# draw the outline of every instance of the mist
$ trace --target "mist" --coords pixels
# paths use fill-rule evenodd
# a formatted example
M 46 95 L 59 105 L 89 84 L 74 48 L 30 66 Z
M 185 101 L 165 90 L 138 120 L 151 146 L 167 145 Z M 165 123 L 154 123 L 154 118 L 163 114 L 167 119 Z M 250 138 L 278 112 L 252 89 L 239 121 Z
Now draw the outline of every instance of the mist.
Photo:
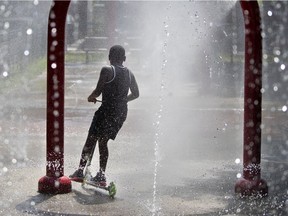
M 230 39 L 231 32 L 224 32 L 228 25 L 227 17 L 235 8 L 236 2 L 196 2 L 156 2 L 128 3 L 137 8 L 142 8 L 138 12 L 141 22 L 141 27 L 137 34 L 141 36 L 138 46 L 142 50 L 135 54 L 139 64 L 129 64 L 129 59 L 134 59 L 133 53 L 127 55 L 127 64 L 135 72 L 139 82 L 142 101 L 149 97 L 153 99 L 147 108 L 155 125 L 155 136 L 159 145 L 158 154 L 170 161 L 179 158 L 187 157 L 187 153 L 194 155 L 201 142 L 201 135 L 214 137 L 215 134 L 206 134 L 198 130 L 208 127 L 211 116 L 207 115 L 199 119 L 199 110 L 205 109 L 215 110 L 222 106 L 222 102 L 212 97 L 225 96 L 225 91 L 220 91 L 225 89 L 225 73 L 233 75 L 233 70 L 229 71 L 227 60 L 231 55 L 227 51 L 227 43 Z M 238 75 L 236 82 L 239 87 L 235 91 L 240 100 L 243 88 L 243 67 L 239 66 L 236 70 Z M 240 16 L 233 20 L 239 23 L 240 31 L 245 28 Z M 238 43 L 244 43 L 244 38 L 242 34 L 235 36 Z M 221 122 L 220 125 L 214 125 L 215 132 L 226 124 Z M 200 150 L 204 154 L 205 148 Z M 229 51 L 232 52 L 232 43 Z M 221 75 L 223 80 L 218 81 Z M 213 154 L 217 155 L 217 151 L 208 155 Z M 239 125 L 242 122 L 239 117 Z

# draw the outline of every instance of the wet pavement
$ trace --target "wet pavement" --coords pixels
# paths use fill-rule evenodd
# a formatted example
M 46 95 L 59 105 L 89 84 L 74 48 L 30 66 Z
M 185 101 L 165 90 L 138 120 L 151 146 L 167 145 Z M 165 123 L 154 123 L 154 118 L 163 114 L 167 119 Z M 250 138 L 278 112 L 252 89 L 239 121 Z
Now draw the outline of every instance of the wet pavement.
M 107 192 L 87 186 L 83 187 L 79 183 L 72 182 L 72 192 L 67 194 L 52 195 L 38 194 L 38 179 L 45 175 L 46 123 L 46 100 L 45 73 L 30 81 L 26 87 L 11 89 L 1 96 L 0 154 L 0 215 L 132 215 L 276 215 L 288 215 L 287 186 L 288 171 L 287 152 L 287 112 L 277 111 L 278 107 L 264 100 L 263 122 L 262 167 L 262 176 L 269 184 L 269 196 L 265 198 L 240 198 L 235 196 L 234 189 L 238 174 L 242 172 L 242 133 L 243 105 L 242 98 L 222 98 L 206 96 L 199 97 L 197 93 L 197 85 L 188 83 L 172 94 L 167 91 L 157 95 L 149 77 L 144 75 L 139 71 L 134 71 L 139 83 L 141 97 L 129 104 L 129 112 L 127 120 L 115 141 L 109 143 L 110 156 L 107 169 L 107 181 L 115 181 L 117 188 L 115 200 L 108 197 Z M 66 65 L 65 102 L 65 175 L 72 173 L 77 166 L 81 152 L 93 114 L 99 105 L 86 102 L 87 97 L 96 85 L 99 69 L 97 65 L 79 65 Z M 91 169 L 96 172 L 98 165 L 98 155 L 96 151 Z M 235 159 L 240 159 L 241 163 L 235 163 Z

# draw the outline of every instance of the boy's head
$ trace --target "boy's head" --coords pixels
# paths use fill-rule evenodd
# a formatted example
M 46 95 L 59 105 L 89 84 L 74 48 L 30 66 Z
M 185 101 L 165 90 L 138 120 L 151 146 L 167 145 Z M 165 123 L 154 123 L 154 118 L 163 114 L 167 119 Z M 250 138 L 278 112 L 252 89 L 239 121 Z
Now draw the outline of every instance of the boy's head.
M 125 50 L 122 46 L 118 45 L 115 45 L 111 47 L 109 53 L 109 60 L 111 61 L 122 62 L 126 60 L 125 51 Z

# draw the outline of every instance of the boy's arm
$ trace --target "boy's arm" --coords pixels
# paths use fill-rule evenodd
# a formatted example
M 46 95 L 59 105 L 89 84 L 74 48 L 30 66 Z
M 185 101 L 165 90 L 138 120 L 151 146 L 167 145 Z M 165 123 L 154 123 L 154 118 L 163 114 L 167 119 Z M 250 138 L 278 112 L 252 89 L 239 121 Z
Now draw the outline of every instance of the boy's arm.
M 110 71 L 106 69 L 108 68 L 103 67 L 100 72 L 100 76 L 96 87 L 94 91 L 90 94 L 88 98 L 88 102 L 91 102 L 96 103 L 97 99 L 96 98 L 100 96 L 104 87 L 104 86 L 108 79 L 109 72 Z
M 131 93 L 127 96 L 129 102 L 130 101 L 131 101 L 139 97 L 139 90 L 137 82 L 132 72 L 131 73 L 131 80 L 130 89 Z

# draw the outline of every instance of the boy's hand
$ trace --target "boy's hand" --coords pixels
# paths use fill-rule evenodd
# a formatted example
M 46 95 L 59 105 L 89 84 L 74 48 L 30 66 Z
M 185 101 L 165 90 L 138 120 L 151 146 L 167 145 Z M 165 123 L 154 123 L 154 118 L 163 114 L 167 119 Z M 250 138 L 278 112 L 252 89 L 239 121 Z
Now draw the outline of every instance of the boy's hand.
M 93 96 L 91 94 L 88 98 L 88 102 L 92 102 L 95 103 L 97 102 L 97 99 Z

